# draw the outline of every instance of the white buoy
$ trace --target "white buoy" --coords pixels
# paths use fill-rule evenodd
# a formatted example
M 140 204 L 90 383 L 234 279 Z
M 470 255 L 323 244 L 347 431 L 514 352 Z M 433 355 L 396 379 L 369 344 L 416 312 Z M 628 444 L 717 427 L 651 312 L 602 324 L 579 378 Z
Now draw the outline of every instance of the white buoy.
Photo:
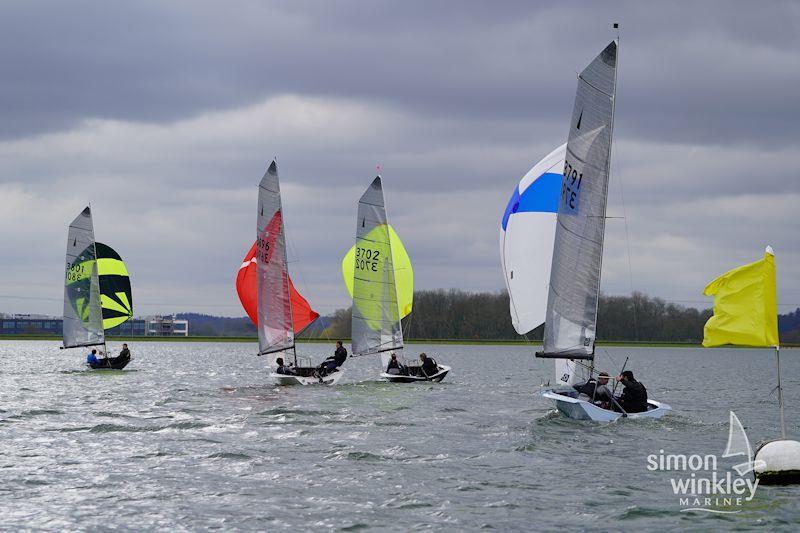
M 761 484 L 787 484 L 800 482 L 800 442 L 792 440 L 776 440 L 765 443 L 756 451 L 754 459 L 754 471 Z

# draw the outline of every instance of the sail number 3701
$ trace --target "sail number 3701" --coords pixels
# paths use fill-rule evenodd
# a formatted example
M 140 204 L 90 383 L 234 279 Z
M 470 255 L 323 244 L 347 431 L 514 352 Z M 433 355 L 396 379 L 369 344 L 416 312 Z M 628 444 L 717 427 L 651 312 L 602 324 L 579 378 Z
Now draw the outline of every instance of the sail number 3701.
M 367 248 L 356 247 L 355 266 L 356 270 L 361 270 L 374 272 L 378 272 L 378 263 L 380 256 L 380 251 Z
M 561 194 L 561 198 L 564 208 L 570 211 L 576 211 L 579 204 L 579 197 L 583 174 L 582 172 L 579 173 L 569 162 L 565 160 L 565 165 L 563 175 Z

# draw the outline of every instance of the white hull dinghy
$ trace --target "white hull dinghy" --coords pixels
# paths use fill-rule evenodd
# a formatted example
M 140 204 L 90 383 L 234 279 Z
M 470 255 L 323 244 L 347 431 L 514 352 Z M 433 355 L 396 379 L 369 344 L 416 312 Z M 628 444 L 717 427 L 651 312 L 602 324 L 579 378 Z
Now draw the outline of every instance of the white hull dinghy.
M 297 375 L 279 374 L 275 372 L 270 372 L 269 377 L 278 385 L 283 385 L 287 386 L 300 385 L 304 386 L 311 385 L 336 385 L 344 373 L 343 370 L 336 369 L 330 374 L 320 377 L 312 375 L 303 376 Z
M 605 409 L 593 403 L 587 399 L 580 398 L 578 392 L 573 389 L 550 389 L 543 392 L 543 397 L 554 401 L 559 412 L 570 418 L 578 420 L 589 420 L 599 422 L 611 422 L 623 417 L 628 418 L 660 418 L 671 411 L 671 407 L 667 404 L 653 400 L 648 400 L 648 411 L 633 413 L 623 413 Z
M 579 75 L 567 144 L 555 150 L 541 161 L 523 178 L 508 205 L 502 222 L 501 247 L 506 284 L 510 294 L 512 322 L 521 335 L 538 326 L 543 318 L 545 324 L 542 350 L 535 356 L 554 359 L 556 388 L 544 392 L 544 397 L 555 400 L 558 411 L 571 418 L 598 421 L 614 420 L 627 414 L 604 409 L 580 398 L 572 386 L 590 380 L 594 369 L 595 348 L 615 104 L 618 41 L 608 44 Z M 671 410 L 666 404 L 650 400 L 648 411 L 626 415 L 632 418 L 658 418 Z M 535 234 L 541 249 L 532 249 L 530 234 Z M 541 309 L 547 293 L 546 308 Z M 549 266 L 546 258 L 551 251 Z
M 319 378 L 317 368 L 308 364 L 298 365 L 295 343 L 293 301 L 307 303 L 296 295 L 293 300 L 293 286 L 289 277 L 284 222 L 282 214 L 281 196 L 276 162 L 273 161 L 259 184 L 257 220 L 257 237 L 254 256 L 256 268 L 257 296 L 257 327 L 259 339 L 259 355 L 268 355 L 271 371 L 269 375 L 277 385 L 333 385 L 340 379 L 344 371 L 340 368 Z M 282 359 L 293 374 L 277 373 L 278 359 Z M 294 366 L 288 365 L 291 360 Z
M 354 264 L 352 272 L 352 318 L 351 335 L 353 356 L 380 355 L 381 367 L 381 378 L 393 383 L 440 382 L 452 368 L 440 364 L 436 373 L 426 377 L 420 366 L 405 365 L 402 356 L 404 345 L 402 318 L 411 312 L 413 293 L 413 278 L 410 271 L 411 265 L 402 245 L 389 224 L 381 178 L 378 174 L 358 202 Z M 397 357 L 397 374 L 387 372 L 389 362 L 393 356 Z M 398 286 L 398 278 L 403 280 L 407 292 L 401 297 Z M 345 264 L 342 275 L 348 276 L 349 270 Z M 404 304 L 402 310 L 400 304 L 401 299 Z

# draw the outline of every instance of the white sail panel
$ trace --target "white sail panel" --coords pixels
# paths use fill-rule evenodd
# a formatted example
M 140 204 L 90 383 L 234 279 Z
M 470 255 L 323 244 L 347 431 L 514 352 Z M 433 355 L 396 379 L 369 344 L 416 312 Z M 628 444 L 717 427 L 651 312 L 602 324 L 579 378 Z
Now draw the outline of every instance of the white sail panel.
M 543 356 L 593 359 L 596 336 L 596 325 L 605 223 L 616 80 L 617 42 L 612 42 L 580 73 L 571 123 L 559 203 L 548 300 Z
M 104 334 L 96 250 L 91 212 L 88 206 L 69 225 L 66 255 L 66 263 L 63 320 L 63 344 L 64 348 L 99 345 L 104 343 Z
M 294 344 L 290 288 L 287 267 L 287 259 L 279 182 L 276 162 L 273 161 L 261 181 L 259 187 L 256 252 L 258 304 L 258 329 L 260 354 L 273 354 L 273 361 L 279 352 L 292 348 Z
M 562 179 L 566 149 L 565 143 L 554 150 L 534 166 L 520 181 L 507 205 L 501 224 L 500 239 L 501 261 L 506 285 L 510 299 L 510 312 L 513 326 L 518 333 L 525 334 L 542 324 L 545 320 L 559 195 Z
M 403 348 L 403 339 L 392 255 L 390 234 L 381 180 L 378 175 L 359 200 L 357 217 L 355 266 L 353 284 L 352 328 L 351 334 L 353 355 L 359 355 L 386 352 Z M 388 361 L 388 352 L 385 358 L 384 368 Z

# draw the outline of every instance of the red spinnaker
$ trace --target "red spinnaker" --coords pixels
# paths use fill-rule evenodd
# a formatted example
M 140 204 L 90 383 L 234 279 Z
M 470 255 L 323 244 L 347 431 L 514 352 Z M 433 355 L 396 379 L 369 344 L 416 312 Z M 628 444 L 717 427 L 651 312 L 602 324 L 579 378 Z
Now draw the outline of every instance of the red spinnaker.
M 236 283 L 237 292 L 244 309 L 253 323 L 257 328 L 257 313 L 258 307 L 257 288 L 256 243 L 254 243 L 246 255 L 238 272 Z M 308 301 L 294 288 L 291 278 L 289 281 L 291 299 L 293 326 L 294 333 L 298 333 L 304 329 L 320 315 L 310 308 Z

